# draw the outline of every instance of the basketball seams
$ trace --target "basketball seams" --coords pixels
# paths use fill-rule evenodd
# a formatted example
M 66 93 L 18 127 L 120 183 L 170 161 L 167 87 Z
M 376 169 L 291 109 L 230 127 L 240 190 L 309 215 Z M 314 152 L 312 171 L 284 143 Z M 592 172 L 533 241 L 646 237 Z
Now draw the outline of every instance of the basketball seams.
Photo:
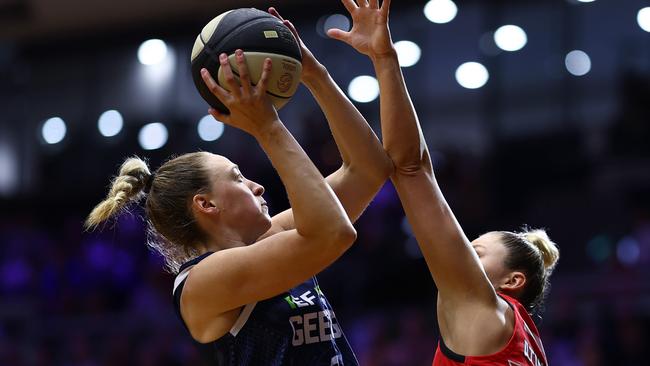
M 251 27 L 265 21 L 270 20 L 268 17 L 261 17 L 259 18 L 253 19 L 243 24 L 244 25 L 240 24 L 236 29 L 232 30 L 225 35 L 219 42 L 215 44 L 211 47 L 208 44 L 218 33 L 220 31 L 219 26 L 223 24 L 222 22 L 218 25 L 208 41 L 205 45 L 204 50 L 206 46 L 212 50 L 217 49 L 226 54 L 231 55 L 238 47 L 234 47 L 222 49 L 222 46 L 226 44 L 231 40 L 246 31 Z M 250 49 L 246 49 L 246 51 L 250 52 Z M 277 23 L 283 26 L 282 23 Z
M 247 58 L 247 63 L 253 70 L 251 80 L 253 85 L 258 84 L 259 74 L 257 68 L 266 57 L 270 57 L 273 61 L 274 65 L 270 80 L 274 85 L 266 92 L 273 102 L 277 109 L 282 108 L 291 98 L 299 86 L 302 55 L 299 46 L 290 30 L 275 17 L 256 8 L 231 10 L 211 20 L 202 30 L 196 39 L 191 60 L 192 73 L 195 84 L 201 96 L 213 107 L 227 113 L 227 109 L 205 86 L 200 75 L 200 69 L 204 67 L 209 70 L 218 84 L 225 89 L 230 90 L 224 83 L 221 67 L 218 62 L 218 56 L 223 53 L 227 54 L 234 75 L 239 82 L 240 75 L 232 59 L 236 49 L 243 49 Z M 262 32 L 268 30 L 276 31 L 279 37 L 268 37 Z

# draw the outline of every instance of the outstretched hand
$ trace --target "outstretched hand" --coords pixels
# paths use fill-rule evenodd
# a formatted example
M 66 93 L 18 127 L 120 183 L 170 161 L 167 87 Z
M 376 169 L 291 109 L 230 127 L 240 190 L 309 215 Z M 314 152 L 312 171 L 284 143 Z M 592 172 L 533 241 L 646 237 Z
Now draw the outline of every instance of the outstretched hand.
M 277 112 L 266 93 L 271 67 L 271 59 L 265 59 L 261 76 L 257 85 L 252 85 L 249 73 L 242 50 L 238 49 L 235 53 L 239 74 L 240 84 L 236 81 L 226 54 L 222 53 L 219 57 L 220 66 L 223 70 L 225 81 L 230 91 L 226 90 L 219 85 L 205 68 L 201 70 L 201 76 L 211 92 L 229 109 L 230 114 L 224 114 L 210 107 L 209 112 L 214 118 L 227 124 L 245 131 L 252 135 L 256 136 L 274 122 L 279 120 Z
M 354 0 L 342 0 L 343 4 L 351 16 L 353 21 L 352 29 L 348 32 L 338 29 L 331 29 L 326 32 L 330 37 L 347 43 L 359 52 L 373 58 L 393 54 L 394 50 L 388 25 L 388 17 L 391 0 L 383 0 L 381 7 L 379 5 L 379 0 L 358 0 L 359 5 L 356 4 Z
M 295 27 L 291 21 L 284 19 L 274 7 L 270 7 L 268 10 L 269 13 L 279 19 L 284 25 L 288 27 L 295 37 L 299 44 L 302 56 L 302 73 L 301 78 L 304 82 L 304 80 L 317 75 L 319 71 L 321 71 L 323 67 L 318 61 L 312 53 L 306 46 L 300 37 Z

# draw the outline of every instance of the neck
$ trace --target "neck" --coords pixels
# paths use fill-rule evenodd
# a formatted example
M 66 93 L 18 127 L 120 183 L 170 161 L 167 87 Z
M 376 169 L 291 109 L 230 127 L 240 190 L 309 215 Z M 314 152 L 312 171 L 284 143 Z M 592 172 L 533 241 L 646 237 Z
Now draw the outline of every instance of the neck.
M 224 249 L 228 249 L 247 245 L 246 241 L 241 236 L 234 232 L 225 228 L 216 228 L 210 231 L 214 233 L 219 233 L 219 235 L 215 235 L 208 237 L 208 239 L 197 246 L 201 254 L 208 252 L 216 252 Z

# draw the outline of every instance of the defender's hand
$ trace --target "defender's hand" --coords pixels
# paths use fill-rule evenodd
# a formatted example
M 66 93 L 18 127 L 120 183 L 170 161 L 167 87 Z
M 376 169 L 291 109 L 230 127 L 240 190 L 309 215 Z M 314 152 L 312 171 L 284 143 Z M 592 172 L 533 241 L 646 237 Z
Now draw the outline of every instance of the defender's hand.
M 352 0 L 342 0 L 343 4 L 350 14 L 353 20 L 353 28 L 348 32 L 338 29 L 331 29 L 326 32 L 330 37 L 347 43 L 361 53 L 372 58 L 395 54 L 388 25 L 388 17 L 391 0 L 383 0 L 381 7 L 379 7 L 379 0 L 358 0 L 359 6 Z

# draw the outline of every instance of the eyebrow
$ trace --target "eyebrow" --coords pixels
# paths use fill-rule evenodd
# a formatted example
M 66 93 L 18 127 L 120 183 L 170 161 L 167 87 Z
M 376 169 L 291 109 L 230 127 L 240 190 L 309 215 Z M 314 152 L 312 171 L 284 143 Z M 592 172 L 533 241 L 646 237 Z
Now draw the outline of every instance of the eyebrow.
M 230 169 L 232 173 L 233 173 L 235 177 L 239 177 L 237 176 L 241 175 L 241 171 L 239 169 L 238 165 L 235 165 Z
M 486 249 L 483 245 L 479 244 L 475 244 L 477 245 L 473 245 L 473 247 L 476 251 L 477 248 Z

